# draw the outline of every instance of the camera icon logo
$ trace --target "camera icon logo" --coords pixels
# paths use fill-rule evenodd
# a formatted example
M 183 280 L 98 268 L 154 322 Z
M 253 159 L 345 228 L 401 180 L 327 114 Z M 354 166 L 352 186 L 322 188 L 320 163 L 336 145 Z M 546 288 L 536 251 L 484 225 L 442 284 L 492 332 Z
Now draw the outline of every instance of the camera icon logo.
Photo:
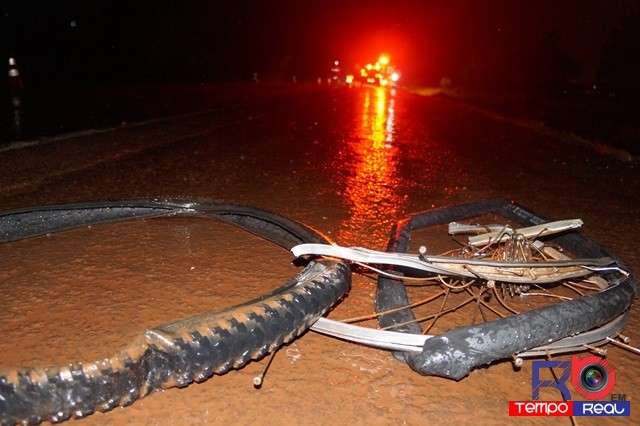
M 583 398 L 590 400 L 601 400 L 611 393 L 616 383 L 616 373 L 614 368 L 609 364 L 607 360 L 594 356 L 581 357 L 573 356 L 571 364 L 571 382 L 575 391 L 579 393 Z

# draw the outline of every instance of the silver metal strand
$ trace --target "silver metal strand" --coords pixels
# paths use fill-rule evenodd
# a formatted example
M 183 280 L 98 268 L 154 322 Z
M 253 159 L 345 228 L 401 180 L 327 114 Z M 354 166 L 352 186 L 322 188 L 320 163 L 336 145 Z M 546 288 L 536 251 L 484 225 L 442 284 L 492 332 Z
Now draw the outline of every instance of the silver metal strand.
M 579 228 L 583 225 L 583 221 L 579 219 L 571 219 L 552 222 L 521 228 L 514 230 L 513 233 L 521 234 L 528 238 L 536 238 Z M 469 244 L 476 246 L 483 245 L 493 240 L 496 242 L 501 242 L 504 236 L 504 232 L 499 233 L 493 232 L 485 234 L 469 237 Z
M 430 330 L 435 324 L 443 311 L 447 301 L 451 288 L 447 288 L 446 292 L 444 296 L 443 300 L 438 313 L 433 319 L 431 323 L 425 329 L 422 334 L 427 334 Z
M 354 342 L 377 348 L 413 352 L 421 352 L 425 341 L 433 336 L 429 335 L 413 334 L 382 330 L 358 326 L 324 318 L 320 318 L 311 328 L 313 331 L 343 340 Z M 611 337 L 618 335 L 626 323 L 628 312 L 619 316 L 613 320 L 596 329 L 561 339 L 555 342 L 519 353 L 514 356 L 521 358 L 527 358 L 544 356 L 548 354 L 569 353 L 583 350 L 585 343 L 594 346 L 600 346 L 610 341 Z M 640 354 L 640 349 L 629 347 L 632 352 Z M 617 340 L 612 344 L 618 344 L 625 345 Z M 405 324 L 396 324 L 396 328 Z M 471 301 L 476 298 L 472 296 Z
M 439 280 L 441 284 L 450 289 L 464 289 L 472 285 L 476 282 L 475 280 L 471 280 L 467 282 L 464 284 L 458 285 L 454 285 L 450 284 L 445 281 L 444 280 L 442 276 L 439 275 L 434 278 L 440 279 Z
M 606 337 L 607 341 L 613 344 L 622 348 L 638 355 L 640 355 L 640 349 L 627 344 L 619 341 L 610 337 Z
M 311 328 L 313 331 L 341 339 L 384 349 L 414 352 L 421 352 L 425 341 L 432 336 L 428 335 L 403 333 L 399 332 L 382 330 L 357 326 L 325 318 L 320 318 Z
M 425 282 L 432 281 L 437 281 L 439 276 L 431 277 L 412 277 L 391 273 L 372 266 L 365 263 L 359 262 L 354 261 L 353 264 L 366 268 L 386 277 L 398 280 L 405 281 Z
M 616 266 L 604 267 L 595 267 L 587 265 L 582 265 L 581 267 L 591 271 L 598 272 L 604 272 L 613 271 L 618 272 L 625 276 L 626 277 L 627 277 L 631 274 L 629 272 L 623 269 Z
M 406 309 L 409 309 L 423 305 L 432 301 L 442 296 L 447 292 L 443 290 L 443 291 L 424 299 L 418 301 L 411 304 L 390 309 L 372 314 L 355 317 L 339 320 L 339 321 L 347 323 L 352 323 L 374 319 L 380 316 L 388 314 Z
M 586 290 L 593 291 L 599 291 L 603 289 L 601 288 L 587 285 L 580 283 L 569 281 L 568 283 L 572 285 L 574 287 Z M 588 280 L 584 280 L 585 284 L 591 282 L 587 279 Z
M 494 294 L 501 305 L 506 309 L 512 313 L 518 315 L 519 311 L 516 310 L 508 305 L 504 300 L 499 294 L 495 285 L 492 289 Z
M 486 290 L 486 288 L 484 288 L 477 294 L 472 291 L 472 290 L 467 288 L 466 291 L 470 294 L 475 298 L 477 299 L 478 303 L 491 311 L 501 318 L 505 318 L 507 316 L 506 315 L 497 310 L 490 305 L 486 302 L 481 299 L 480 297 Z M 486 322 L 486 319 L 481 311 L 483 318 Z
M 395 324 L 381 328 L 381 330 L 386 330 L 399 327 L 410 324 L 415 323 L 426 321 L 432 318 L 437 315 L 442 315 L 456 310 L 475 300 L 475 297 L 470 297 L 459 304 L 453 307 L 441 312 L 439 312 L 411 320 L 396 324 Z
M 565 296 L 557 295 L 552 293 L 536 292 L 523 292 L 525 293 L 520 293 L 520 296 L 542 296 L 556 298 L 564 300 L 573 300 L 573 298 Z
M 580 290 L 576 287 L 571 284 L 565 282 L 561 285 L 568 288 L 579 294 L 580 296 L 584 296 L 585 293 Z
M 476 251 L 476 255 L 481 253 L 485 251 L 496 243 L 496 242 L 501 240 L 504 235 L 509 234 L 512 230 L 508 225 L 504 225 L 501 230 L 497 232 L 497 236 L 493 241 L 491 237 L 484 246 Z M 473 247 L 475 245 L 469 244 L 470 247 Z

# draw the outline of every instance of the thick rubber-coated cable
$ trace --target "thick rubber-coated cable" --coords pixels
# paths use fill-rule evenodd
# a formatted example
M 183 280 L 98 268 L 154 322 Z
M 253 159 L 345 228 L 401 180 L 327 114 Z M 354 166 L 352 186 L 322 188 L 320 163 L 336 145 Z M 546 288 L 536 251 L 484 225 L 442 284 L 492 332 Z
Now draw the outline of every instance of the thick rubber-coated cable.
M 258 359 L 301 334 L 345 294 L 350 286 L 350 269 L 341 262 L 310 262 L 296 277 L 276 290 L 253 301 L 217 312 L 207 313 L 150 329 L 124 349 L 110 358 L 86 364 L 70 364 L 66 366 L 40 369 L 20 369 L 0 373 L 0 424 L 36 424 L 44 420 L 56 422 L 73 417 L 82 417 L 97 411 L 106 411 L 118 406 L 125 406 L 154 391 L 205 380 L 215 374 L 222 374 L 232 368 L 240 368 L 252 359 Z M 215 218 L 232 223 L 287 248 L 302 242 L 319 242 L 324 240 L 307 227 L 276 215 L 254 208 L 207 202 L 139 200 L 134 201 L 43 207 L 0 214 L 0 241 L 11 241 L 86 225 L 144 217 L 189 215 Z
M 442 335 L 426 340 L 421 353 L 395 352 L 396 357 L 407 362 L 415 371 L 425 375 L 435 375 L 458 380 L 466 376 L 473 369 L 547 343 L 601 326 L 623 313 L 630 307 L 637 290 L 632 276 L 622 278 L 613 273 L 605 276 L 611 287 L 602 292 L 479 325 L 457 328 Z M 490 200 L 429 211 L 412 215 L 400 222 L 394 227 L 388 246 L 388 251 L 406 252 L 413 231 L 435 225 L 458 221 L 490 213 L 498 214 L 528 226 L 549 221 L 515 204 L 502 200 Z M 378 311 L 409 305 L 407 294 L 401 282 L 381 276 L 378 281 L 376 304 Z M 555 237 L 550 240 L 580 257 L 612 257 L 597 244 L 576 232 Z M 380 326 L 387 326 L 415 319 L 412 310 L 406 309 L 379 317 Z M 417 334 L 422 332 L 416 323 L 394 330 Z

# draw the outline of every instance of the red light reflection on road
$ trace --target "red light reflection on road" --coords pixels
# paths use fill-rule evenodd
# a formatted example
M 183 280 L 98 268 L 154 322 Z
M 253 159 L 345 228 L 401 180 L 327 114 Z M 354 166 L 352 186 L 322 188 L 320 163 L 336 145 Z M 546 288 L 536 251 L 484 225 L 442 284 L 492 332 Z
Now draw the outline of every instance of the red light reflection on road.
M 386 89 L 379 87 L 363 92 L 361 120 L 355 135 L 350 140 L 348 156 L 351 160 L 345 163 L 344 167 L 350 167 L 345 180 L 345 188 L 342 194 L 349 211 L 349 217 L 342 225 L 337 236 L 338 243 L 348 245 L 361 245 L 369 247 L 384 248 L 391 225 L 397 220 L 405 200 L 397 193 L 401 180 L 397 173 L 398 149 L 394 144 L 395 132 L 395 97 Z

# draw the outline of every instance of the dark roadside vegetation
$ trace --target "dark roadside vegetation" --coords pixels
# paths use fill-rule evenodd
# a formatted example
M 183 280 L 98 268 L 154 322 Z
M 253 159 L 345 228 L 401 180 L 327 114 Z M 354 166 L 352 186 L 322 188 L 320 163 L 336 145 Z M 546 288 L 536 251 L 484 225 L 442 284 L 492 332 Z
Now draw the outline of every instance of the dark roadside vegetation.
M 471 61 L 459 76 L 462 84 L 457 87 L 447 81 L 442 82 L 454 98 L 509 117 L 531 121 L 559 131 L 571 133 L 594 142 L 622 149 L 636 156 L 640 154 L 640 109 L 638 105 L 640 97 L 640 13 L 625 17 L 609 34 L 603 46 L 599 62 L 595 68 L 594 84 L 586 85 L 578 79 L 584 71 L 583 67 L 557 44 L 557 34 L 550 33 L 543 37 L 539 46 L 527 55 L 511 57 L 508 62 L 495 62 L 491 69 L 484 69 L 480 63 Z M 482 75 L 482 80 L 476 77 Z
M 522 95 L 486 95 L 480 94 L 456 96 L 459 100 L 514 118 L 528 120 L 559 131 L 571 133 L 594 142 L 622 149 L 635 156 L 640 155 L 640 111 L 637 106 L 637 98 L 631 99 L 622 99 L 594 94 L 584 94 L 580 93 L 568 94 L 561 93 L 554 96 L 541 97 Z
M 79 131 L 104 129 L 173 116 L 242 106 L 250 98 L 254 101 L 267 95 L 283 95 L 292 91 L 309 90 L 312 86 L 299 84 L 295 86 L 288 83 L 274 81 L 257 84 L 247 81 L 240 81 L 221 84 L 187 82 L 171 84 L 144 84 L 107 87 L 85 87 L 80 90 L 64 87 L 57 90 L 25 90 L 22 99 L 23 103 L 21 111 L 22 131 L 17 138 L 13 129 L 13 111 L 5 105 L 0 111 L 1 116 L 5 118 L 0 125 L 0 145 L 14 142 L 53 137 Z

